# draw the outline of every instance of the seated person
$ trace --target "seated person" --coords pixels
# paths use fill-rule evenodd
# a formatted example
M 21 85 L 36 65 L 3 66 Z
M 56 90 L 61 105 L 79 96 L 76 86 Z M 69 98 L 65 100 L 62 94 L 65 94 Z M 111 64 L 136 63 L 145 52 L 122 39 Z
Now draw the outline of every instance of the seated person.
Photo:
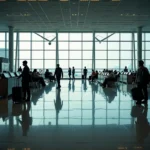
M 43 87 L 46 86 L 45 82 L 43 78 L 44 77 L 41 77 L 39 73 L 38 74 L 37 69 L 34 69 L 33 73 L 32 74 L 32 79 L 35 81 L 39 81 L 40 83 L 40 85 L 41 83 Z
M 96 69 L 95 78 L 96 79 L 98 79 L 98 71 Z
M 109 81 L 114 81 L 115 83 L 116 79 L 116 78 L 113 72 L 111 71 L 109 71 L 109 74 L 107 78 L 105 78 L 104 82 L 102 84 L 103 87 L 105 88 Z
M 128 72 L 127 66 L 125 66 L 124 71 L 124 72 Z
M 46 69 L 45 76 L 46 79 L 47 77 L 50 81 L 51 83 L 54 79 L 55 81 L 55 78 L 52 73 L 51 71 L 50 73 L 48 69 Z
M 92 83 L 95 78 L 96 74 L 96 73 L 93 69 L 92 72 L 91 76 L 89 76 L 89 80 L 92 80 Z

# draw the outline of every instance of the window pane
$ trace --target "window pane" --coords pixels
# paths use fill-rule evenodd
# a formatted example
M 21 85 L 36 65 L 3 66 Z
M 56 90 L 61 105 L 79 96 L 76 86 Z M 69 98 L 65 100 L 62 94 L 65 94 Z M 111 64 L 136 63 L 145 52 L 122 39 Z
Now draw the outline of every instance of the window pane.
M 119 69 L 119 60 L 108 60 L 108 69 L 117 70 Z
M 98 43 L 100 42 L 95 42 L 95 49 L 98 50 L 106 50 L 107 48 L 107 43 L 106 42 Z
M 87 69 L 91 69 L 92 67 L 92 60 L 83 60 L 83 64 L 82 68 L 84 68 L 86 66 Z M 90 70 L 88 70 L 88 73 L 92 71 Z
M 146 60 L 146 62 L 145 60 L 146 66 L 150 72 L 150 60 Z
M 56 51 L 45 51 L 45 59 L 56 59 Z
M 37 33 L 39 34 L 40 36 L 37 35 L 34 33 L 32 33 L 32 40 L 35 41 L 43 41 L 43 38 L 42 39 L 43 35 L 43 33 Z M 42 36 L 42 37 L 39 37 L 41 36 Z
M 59 59 L 68 59 L 68 51 L 59 51 Z
M 44 44 L 45 48 L 45 50 L 56 50 L 56 42 L 51 42 L 51 44 L 50 46 L 48 42 L 44 42 L 45 46 Z
M 32 59 L 43 59 L 43 51 L 32 51 Z
M 58 40 L 64 41 L 68 41 L 69 40 L 68 37 L 68 33 L 59 33 L 58 36 Z
M 43 50 L 43 42 L 32 42 L 32 49 L 35 50 Z
M 119 59 L 119 51 L 108 51 L 108 59 Z
M 20 33 L 19 36 L 20 40 L 31 40 L 31 34 L 29 33 Z
M 59 60 L 60 67 L 62 67 L 62 69 L 68 69 L 69 65 L 68 67 L 68 60 Z
M 150 51 L 146 51 L 146 59 L 150 59 Z
M 125 67 L 126 65 L 128 69 L 131 69 L 132 68 L 131 64 L 132 66 L 131 61 L 132 60 L 121 60 L 121 67 L 120 67 L 122 71 Z
M 5 51 L 0 50 L 0 57 L 4 57 L 5 59 Z
M 121 50 L 131 50 L 132 48 L 132 42 L 121 42 Z
M 83 33 L 83 41 L 92 41 L 93 39 L 93 34 L 91 33 Z
M 70 59 L 81 59 L 81 51 L 70 51 Z
M 131 41 L 132 39 L 132 34 L 130 33 L 121 33 L 121 41 Z
M 0 50 L 5 50 L 5 42 L 0 42 Z
M 150 50 L 150 42 L 146 42 L 146 50 Z
M 107 64 L 106 66 L 107 61 L 105 60 L 96 60 L 96 64 L 95 62 L 96 66 L 96 69 L 101 69 L 102 70 L 107 68 Z
M 30 59 L 30 51 L 20 51 L 19 54 L 20 55 L 19 59 L 26 59 L 24 60 L 29 59 Z
M 119 41 L 119 34 L 117 33 L 113 34 L 112 36 L 108 37 L 108 41 Z M 112 34 L 113 33 L 108 33 L 108 36 Z
M 83 50 L 92 50 L 92 46 L 93 46 L 92 42 L 83 42 Z
M 92 59 L 92 51 L 83 51 L 83 59 Z
M 146 33 L 145 35 L 146 37 L 146 41 L 150 41 L 150 33 Z
M 81 42 L 70 42 L 70 50 L 81 50 Z
M 81 68 L 81 60 L 70 60 L 70 64 L 71 68 L 73 66 L 76 68 Z
M 0 33 L 0 40 L 6 41 L 5 40 L 5 33 Z
M 119 50 L 119 42 L 109 42 L 108 45 L 108 50 Z
M 59 46 L 59 50 L 68 50 L 68 42 L 60 42 L 57 44 L 59 44 L 58 48 Z
M 45 69 L 52 69 L 56 68 L 56 61 L 54 60 L 44 60 L 45 65 Z
M 131 51 L 121 51 L 121 59 L 131 59 Z
M 31 43 L 29 42 L 21 42 L 19 43 L 20 49 L 25 50 L 30 50 L 31 48 Z
M 36 69 L 40 68 L 43 69 L 43 60 L 32 60 L 32 69 Z
M 56 37 L 56 34 L 55 33 L 44 33 L 44 37 L 47 39 L 50 40 L 50 41 L 53 40 L 53 41 L 56 41 L 56 38 L 55 37 Z M 55 38 L 55 39 L 54 38 Z M 53 39 L 54 39 L 54 40 Z M 48 42 L 48 41 L 47 41 Z
M 81 33 L 70 33 L 70 41 L 81 41 Z
M 106 53 L 108 52 L 104 51 L 95 51 L 95 58 L 98 59 L 106 59 Z

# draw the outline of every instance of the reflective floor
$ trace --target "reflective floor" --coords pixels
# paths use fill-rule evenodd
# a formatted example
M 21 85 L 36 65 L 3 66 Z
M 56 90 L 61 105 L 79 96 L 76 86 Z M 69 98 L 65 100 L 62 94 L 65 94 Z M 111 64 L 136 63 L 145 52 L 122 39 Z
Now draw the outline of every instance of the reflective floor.
M 96 83 L 92 83 L 88 81 L 77 80 L 73 81 L 64 80 L 60 82 L 62 86 L 61 90 L 56 90 L 56 83 L 50 83 L 44 88 L 31 90 L 33 91 L 31 103 L 16 104 L 14 105 L 11 100 L 0 100 L 0 150 L 6 149 L 17 150 L 48 150 L 59 149 L 68 150 L 72 149 L 105 150 L 133 150 L 137 149 L 150 150 L 150 135 L 149 137 L 150 128 L 149 124 L 150 120 L 150 101 L 148 107 L 144 106 L 135 106 L 130 95 L 130 90 L 133 86 L 128 86 L 120 83 L 112 88 L 102 88 Z

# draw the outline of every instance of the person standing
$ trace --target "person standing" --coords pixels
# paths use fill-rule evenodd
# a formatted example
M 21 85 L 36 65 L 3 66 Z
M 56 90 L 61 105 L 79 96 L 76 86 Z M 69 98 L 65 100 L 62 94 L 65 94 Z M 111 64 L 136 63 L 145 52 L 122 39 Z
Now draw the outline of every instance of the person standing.
M 75 68 L 73 66 L 72 71 L 72 78 L 75 79 Z
M 141 101 L 137 101 L 137 104 L 139 104 L 143 103 L 147 105 L 148 97 L 147 84 L 149 83 L 150 77 L 148 69 L 144 66 L 144 63 L 141 59 L 139 62 L 139 67 L 137 71 L 136 78 L 137 87 L 143 92 L 144 96 L 144 101 L 143 102 Z
M 71 70 L 70 66 L 68 70 L 69 80 L 71 79 Z
M 61 78 L 61 75 L 63 79 L 63 73 L 62 68 L 60 68 L 59 64 L 57 64 L 57 68 L 55 70 L 54 77 L 56 77 L 57 82 L 58 86 L 57 89 L 61 88 L 60 82 Z
M 25 61 L 27 60 L 23 61 L 23 65 L 24 67 L 22 73 L 18 78 L 22 77 L 22 81 L 23 95 L 23 99 L 27 101 L 30 101 L 30 87 L 29 89 L 30 76 L 29 71 L 30 71 L 28 66 L 27 65 L 27 61 Z M 26 100 L 26 96 L 27 94 L 27 98 Z
M 85 66 L 84 71 L 84 79 L 88 78 L 87 77 L 87 68 Z

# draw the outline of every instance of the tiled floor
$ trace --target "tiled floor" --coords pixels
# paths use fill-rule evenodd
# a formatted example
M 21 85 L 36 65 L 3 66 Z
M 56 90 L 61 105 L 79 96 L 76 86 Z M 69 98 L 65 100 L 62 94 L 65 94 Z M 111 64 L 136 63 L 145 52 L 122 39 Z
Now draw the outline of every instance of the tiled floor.
M 147 135 L 150 130 L 146 121 L 146 116 L 150 123 L 150 109 L 143 106 L 133 108 L 138 111 L 138 117 L 132 118 L 131 115 L 131 110 L 134 105 L 130 93 L 131 86 L 119 83 L 116 87 L 103 89 L 98 84 L 80 80 L 72 81 L 64 80 L 60 82 L 62 86 L 61 90 L 56 90 L 56 83 L 51 83 L 44 88 L 34 90 L 31 103 L 28 103 L 13 105 L 12 101 L 2 100 L 0 102 L 0 124 L 0 150 L 11 149 L 15 148 L 16 150 L 21 149 L 28 150 L 29 148 L 32 150 L 46 150 L 61 149 L 65 150 L 76 149 L 83 149 L 113 150 L 138 149 L 150 150 L 150 137 Z M 138 124 L 134 124 L 136 120 Z M 147 112 L 147 115 L 144 113 Z

